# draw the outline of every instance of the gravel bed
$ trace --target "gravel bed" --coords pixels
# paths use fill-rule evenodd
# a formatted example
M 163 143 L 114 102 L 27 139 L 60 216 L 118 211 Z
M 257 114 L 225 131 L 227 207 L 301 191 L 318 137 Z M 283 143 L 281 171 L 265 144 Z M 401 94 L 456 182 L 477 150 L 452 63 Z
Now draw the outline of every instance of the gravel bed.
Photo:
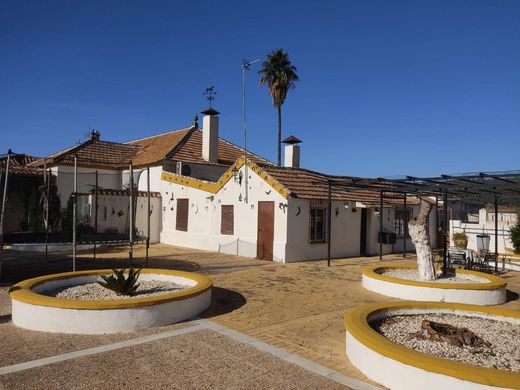
M 370 324 L 374 329 L 395 343 L 405 346 L 414 350 L 442 358 L 448 359 L 479 366 L 509 371 L 520 372 L 520 325 L 496 320 L 459 315 L 426 313 L 419 315 L 403 315 L 395 316 Z M 461 328 L 467 328 L 486 341 L 491 343 L 491 347 L 476 347 L 451 345 L 447 342 L 431 340 L 420 335 L 421 323 L 423 319 L 449 324 Z
M 476 283 L 490 283 L 487 279 L 474 276 L 460 274 L 456 275 L 448 275 L 448 277 L 442 277 L 442 272 L 437 272 L 437 279 L 430 282 L 435 283 L 459 283 L 463 284 Z M 378 272 L 379 274 L 390 277 L 407 280 L 419 281 L 418 271 L 414 269 L 386 269 Z
M 118 295 L 111 290 L 107 289 L 96 283 L 91 283 L 80 285 L 59 288 L 42 292 L 42 294 L 58 298 L 76 300 L 103 300 L 126 299 L 159 295 L 182 290 L 188 288 L 188 286 L 177 284 L 170 281 L 147 280 L 138 282 L 139 286 L 135 294 L 131 296 Z

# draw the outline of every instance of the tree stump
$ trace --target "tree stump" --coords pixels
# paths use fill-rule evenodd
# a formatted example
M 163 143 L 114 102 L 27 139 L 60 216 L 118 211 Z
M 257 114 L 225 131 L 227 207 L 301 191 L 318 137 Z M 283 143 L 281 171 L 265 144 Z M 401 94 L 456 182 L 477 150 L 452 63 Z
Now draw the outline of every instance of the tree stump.
M 492 345 L 468 329 L 456 327 L 448 324 L 425 320 L 423 320 L 421 326 L 421 331 L 422 335 L 428 337 L 432 340 L 447 342 L 449 344 L 461 347 L 465 346 L 478 347 L 489 347 Z
M 410 237 L 415 246 L 416 250 L 418 267 L 419 281 L 430 281 L 436 279 L 432 252 L 427 224 L 429 215 L 434 204 L 423 199 L 420 199 L 420 207 L 418 215 L 408 223 Z

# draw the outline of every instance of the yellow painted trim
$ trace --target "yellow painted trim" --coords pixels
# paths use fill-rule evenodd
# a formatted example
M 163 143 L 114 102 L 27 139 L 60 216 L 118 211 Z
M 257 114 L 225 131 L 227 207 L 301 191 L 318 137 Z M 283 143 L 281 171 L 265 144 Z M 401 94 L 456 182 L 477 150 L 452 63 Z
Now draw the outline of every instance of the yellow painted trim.
M 201 190 L 212 193 L 217 193 L 233 176 L 233 168 L 240 169 L 244 164 L 244 158 L 240 157 L 216 182 L 209 182 L 193 178 L 182 176 L 167 172 L 162 172 L 161 179 L 165 181 Z M 290 194 L 290 190 L 271 176 L 255 163 L 248 159 L 247 162 L 248 167 L 268 184 L 285 198 L 288 198 Z
M 137 298 L 133 298 L 116 300 L 88 300 L 82 301 L 57 298 L 44 295 L 32 291 L 33 288 L 43 283 L 59 280 L 86 276 L 111 274 L 114 272 L 110 269 L 92 270 L 62 273 L 43 276 L 25 280 L 14 285 L 9 291 L 11 299 L 34 305 L 68 309 L 89 310 L 102 310 L 135 308 L 160 304 L 185 299 L 202 294 L 212 288 L 213 283 L 211 279 L 199 274 L 181 271 L 160 269 L 143 269 L 140 273 L 147 274 L 157 274 L 184 277 L 196 281 L 196 285 L 180 291 L 161 295 Z
M 503 279 L 495 276 L 480 272 L 467 270 L 457 269 L 455 273 L 470 275 L 489 280 L 489 283 L 440 283 L 424 282 L 401 279 L 382 275 L 376 272 L 379 270 L 392 269 L 416 269 L 418 266 L 398 265 L 384 265 L 380 264 L 376 265 L 368 266 L 362 269 L 362 274 L 371 278 L 381 280 L 386 282 L 406 285 L 420 287 L 424 287 L 441 289 L 472 290 L 493 290 L 507 287 L 507 282 Z
M 348 332 L 362 344 L 380 354 L 405 364 L 436 373 L 490 386 L 520 389 L 520 373 L 481 367 L 441 358 L 415 351 L 391 341 L 373 329 L 369 324 L 370 318 L 379 313 L 398 310 L 429 309 L 433 312 L 437 309 L 454 310 L 468 312 L 482 313 L 486 315 L 508 317 L 520 319 L 520 312 L 489 307 L 452 303 L 405 301 L 391 301 L 360 306 L 346 313 L 344 323 Z

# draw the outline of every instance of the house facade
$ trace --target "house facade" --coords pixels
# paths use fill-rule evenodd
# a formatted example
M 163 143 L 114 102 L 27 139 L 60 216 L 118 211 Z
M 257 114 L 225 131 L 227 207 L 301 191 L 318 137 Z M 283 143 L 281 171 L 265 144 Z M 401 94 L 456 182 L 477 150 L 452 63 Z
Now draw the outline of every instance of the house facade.
M 292 136 L 285 140 L 285 166 L 280 167 L 219 137 L 219 113 L 213 109 L 204 110 L 203 124 L 201 129 L 196 118 L 191 127 L 124 143 L 102 141 L 98 132 L 93 132 L 91 140 L 32 163 L 37 167 L 47 166 L 53 173 L 60 197 L 65 205 L 73 190 L 74 157 L 78 164 L 78 191 L 90 199 L 87 210 L 92 221 L 97 215 L 98 231 L 112 229 L 128 217 L 129 207 L 127 199 L 130 179 L 129 167 L 132 162 L 135 188 L 139 191 L 148 191 L 148 171 L 150 191 L 154 193 L 152 240 L 169 244 L 282 262 L 289 262 L 327 258 L 330 225 L 330 252 L 332 258 L 375 255 L 379 253 L 379 231 L 381 218 L 384 233 L 395 234 L 396 238 L 383 245 L 383 254 L 414 249 L 408 237 L 404 237 L 405 218 L 411 218 L 418 213 L 417 200 L 409 198 L 405 212 L 402 195 L 385 197 L 383 210 L 379 210 L 380 194 L 375 191 L 332 191 L 330 213 L 328 199 L 328 181 L 331 176 L 301 168 L 299 140 Z M 98 192 L 97 209 L 92 203 L 92 195 L 97 182 Z M 431 212 L 430 227 L 436 226 L 436 212 Z M 142 231 L 142 218 L 137 216 L 138 230 Z M 433 243 L 437 229 L 430 228 Z M 143 208 L 143 203 L 138 203 L 137 212 Z M 115 191 L 120 200 L 115 200 Z

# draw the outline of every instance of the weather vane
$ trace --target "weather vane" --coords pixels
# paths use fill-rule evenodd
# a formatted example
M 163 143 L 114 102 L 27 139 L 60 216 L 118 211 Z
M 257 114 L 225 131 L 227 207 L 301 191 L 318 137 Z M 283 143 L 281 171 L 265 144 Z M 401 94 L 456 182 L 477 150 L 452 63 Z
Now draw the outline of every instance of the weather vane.
M 203 93 L 203 95 L 207 95 L 207 100 L 209 101 L 209 105 L 211 109 L 212 101 L 216 98 L 212 95 L 216 95 L 217 93 L 214 86 L 210 86 L 212 87 L 205 88 L 205 90 Z

